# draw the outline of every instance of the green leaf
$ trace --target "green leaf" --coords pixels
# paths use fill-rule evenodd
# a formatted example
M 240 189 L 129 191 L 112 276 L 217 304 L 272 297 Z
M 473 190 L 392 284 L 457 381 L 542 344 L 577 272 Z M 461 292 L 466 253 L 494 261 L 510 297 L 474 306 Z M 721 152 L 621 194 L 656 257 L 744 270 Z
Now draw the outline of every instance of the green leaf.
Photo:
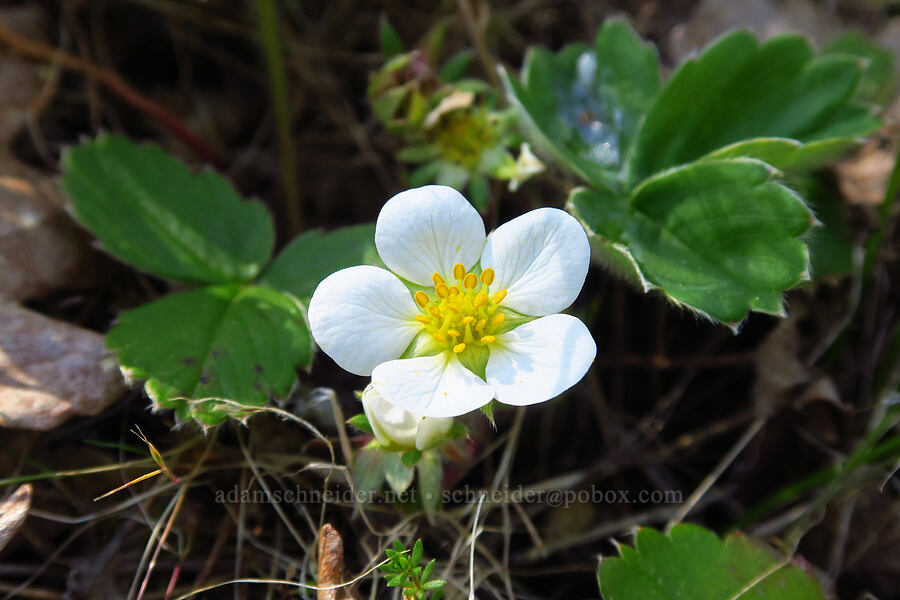
M 808 251 L 800 236 L 812 225 L 813 217 L 802 201 L 789 189 L 772 180 L 773 170 L 762 162 L 748 159 L 694 163 L 653 176 L 633 191 L 622 236 L 646 281 L 661 290 L 673 300 L 729 324 L 741 321 L 749 310 L 783 315 L 782 292 L 808 277 Z
M 240 409 L 217 401 L 222 398 L 242 405 L 263 406 L 271 399 L 286 397 L 296 379 L 296 368 L 310 365 L 313 353 L 312 339 L 300 306 L 289 296 L 262 286 L 220 285 L 175 294 L 121 314 L 106 339 L 107 346 L 117 352 L 122 368 L 134 377 L 147 379 L 146 388 L 149 395 L 162 407 L 175 409 L 180 420 L 191 417 L 206 425 L 216 424 Z
M 422 573 L 421 578 L 422 580 L 427 582 L 430 578 L 434 571 L 436 564 L 436 559 L 431 559 L 426 565 Z
M 635 182 L 667 168 L 687 163 L 723 147 L 752 138 L 790 138 L 803 143 L 835 137 L 854 138 L 869 132 L 878 125 L 866 109 L 850 104 L 863 72 L 857 59 L 839 55 L 827 55 L 815 58 L 808 40 L 796 35 L 777 36 L 761 44 L 750 32 L 738 31 L 723 37 L 703 51 L 698 57 L 685 61 L 662 88 L 646 114 L 628 167 L 629 181 Z
M 385 478 L 392 490 L 398 494 L 403 494 L 408 488 L 412 482 L 415 474 L 414 470 L 404 464 L 400 453 L 394 452 L 388 452 L 385 460 L 384 469 Z
M 579 80 L 577 65 L 580 57 L 585 56 L 584 62 L 590 62 L 594 55 L 585 45 L 571 45 L 564 48 L 556 55 L 542 47 L 529 48 L 519 81 L 502 69 L 501 74 L 507 97 L 519 110 L 530 138 L 536 146 L 559 164 L 568 168 L 584 180 L 602 188 L 615 189 L 618 185 L 616 170 L 619 159 L 617 148 L 613 150 L 611 132 L 603 127 L 597 118 L 602 109 L 598 107 L 589 90 L 589 81 Z
M 463 77 L 468 69 L 474 56 L 474 51 L 467 49 L 456 54 L 447 60 L 441 67 L 438 74 L 439 79 L 447 83 L 455 83 Z
M 404 572 L 397 575 L 386 578 L 386 582 L 389 587 L 398 587 L 403 585 L 407 580 L 408 575 Z
M 568 46 L 555 55 L 543 48 L 532 48 L 527 57 L 520 82 L 503 74 L 508 96 L 518 105 L 536 143 L 585 180 L 603 188 L 615 189 L 619 186 L 617 172 L 622 157 L 628 154 L 639 123 L 659 87 L 659 60 L 655 48 L 638 37 L 625 20 L 611 19 L 606 21 L 599 31 L 593 48 L 577 45 Z
M 370 423 L 367 417 L 364 413 L 360 413 L 351 417 L 347 420 L 347 424 L 362 432 L 372 434 L 374 433 Z
M 374 244 L 374 224 L 364 224 L 337 229 L 329 232 L 308 231 L 298 236 L 282 250 L 260 278 L 262 283 L 276 289 L 290 293 L 307 305 L 318 283 L 332 273 L 343 268 L 363 264 L 383 266 Z
M 582 222 L 590 235 L 598 235 L 611 242 L 621 242 L 626 228 L 628 217 L 628 198 L 624 198 L 602 191 L 589 188 L 577 188 L 571 191 L 566 207 Z
M 620 198 L 607 192 L 586 188 L 575 188 L 570 194 L 566 208 L 582 223 L 588 234 L 591 247 L 593 260 L 616 275 L 645 291 L 653 287 L 646 281 L 629 249 L 624 244 L 623 237 L 628 217 L 628 200 Z
M 823 53 L 835 53 L 851 55 L 864 60 L 864 73 L 862 81 L 857 92 L 857 97 L 861 100 L 881 104 L 885 103 L 891 99 L 896 87 L 896 78 L 894 68 L 894 52 L 870 39 L 862 33 L 851 31 L 840 35 L 835 38 L 823 49 Z
M 668 536 L 650 528 L 642 528 L 636 534 L 634 547 L 620 546 L 620 557 L 602 559 L 598 572 L 600 589 L 605 600 L 767 600 L 822 600 L 825 596 L 814 578 L 797 565 L 783 562 L 774 552 L 760 543 L 739 533 L 731 534 L 723 542 L 713 533 L 695 525 L 682 524 L 674 527 Z
M 403 43 L 398 33 L 385 15 L 381 15 L 379 22 L 379 37 L 381 52 L 389 57 L 403 52 Z
M 789 138 L 755 138 L 731 144 L 707 154 L 702 160 L 716 160 L 745 157 L 758 159 L 780 170 L 793 171 L 810 170 L 841 157 L 851 147 L 858 142 L 855 138 L 835 137 L 810 142 L 805 144 Z
M 427 514 L 431 514 L 437 511 L 442 503 L 442 479 L 443 471 L 439 452 L 432 450 L 423 452 L 422 456 L 416 466 L 418 473 L 418 486 L 422 506 Z
M 417 539 L 414 545 L 411 553 L 410 562 L 414 565 L 418 565 L 421 561 L 424 555 L 424 547 L 421 539 Z
M 211 171 L 193 172 L 177 159 L 156 146 L 135 144 L 120 136 L 103 135 L 67 151 L 63 157 L 64 174 L 62 185 L 71 202 L 75 218 L 100 240 L 104 249 L 117 258 L 147 272 L 173 280 L 195 283 L 247 282 L 253 279 L 269 259 L 274 241 L 274 232 L 270 214 L 261 203 L 244 201 L 226 179 Z
M 850 274 L 853 269 L 853 246 L 850 239 L 850 233 L 843 199 L 836 189 L 814 176 L 808 176 L 804 178 L 792 181 L 792 186 L 805 198 L 821 225 L 810 230 L 805 239 L 809 247 L 811 264 L 811 272 L 814 279 L 825 277 L 842 277 Z
M 423 588 L 428 591 L 439 590 L 446 586 L 446 581 L 437 579 L 426 582 L 423 586 Z
M 594 48 L 598 66 L 595 82 L 597 96 L 611 105 L 614 127 L 619 133 L 618 143 L 620 155 L 626 156 L 641 119 L 647 111 L 659 88 L 659 58 L 656 48 L 639 37 L 626 20 L 619 18 L 613 18 L 606 21 L 598 33 Z

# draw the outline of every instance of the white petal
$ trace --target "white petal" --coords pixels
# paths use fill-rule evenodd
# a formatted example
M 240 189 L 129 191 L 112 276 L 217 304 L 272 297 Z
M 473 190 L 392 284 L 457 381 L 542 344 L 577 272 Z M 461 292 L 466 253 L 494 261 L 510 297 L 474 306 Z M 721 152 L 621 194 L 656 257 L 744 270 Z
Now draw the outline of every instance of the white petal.
M 482 218 L 471 204 L 455 189 L 444 186 L 431 185 L 405 191 L 392 197 L 381 210 L 376 223 L 375 241 L 378 252 L 384 262 L 392 271 L 416 284 L 432 286 L 432 273 L 437 272 L 449 280 L 454 264 L 461 263 L 468 269 L 478 261 L 485 243 L 485 232 Z
M 496 392 L 496 399 L 505 404 L 523 406 L 537 403 L 552 399 L 579 381 L 588 370 L 596 355 L 596 345 L 587 327 L 578 319 L 569 315 L 557 314 L 534 320 L 498 337 L 497 341 L 492 345 L 486 369 L 487 380 Z
M 369 375 L 377 364 L 396 358 L 402 354 L 421 327 L 415 320 L 418 310 L 407 287 L 394 275 L 386 270 L 370 266 L 356 266 L 337 271 L 318 284 L 310 302 L 308 313 L 312 334 L 319 347 L 344 369 L 358 375 Z
M 456 355 L 450 352 L 444 352 L 439 355 L 389 361 L 378 365 L 372 373 L 372 384 L 385 400 L 408 411 L 427 417 L 451 417 L 464 414 L 487 404 L 494 396 L 494 390 L 481 379 L 462 365 Z
M 553 208 L 540 208 L 529 212 L 504 224 L 489 235 L 481 259 L 482 268 L 492 267 L 496 274 L 491 290 L 508 289 L 508 294 L 502 305 L 527 315 L 540 316 L 557 313 L 572 304 L 583 286 L 590 260 L 590 249 L 587 237 L 581 225 L 565 211 Z
M 412 449 L 416 444 L 418 428 L 422 418 L 389 403 L 382 398 L 370 383 L 363 393 L 362 400 L 364 411 L 375 436 L 381 444 L 388 447 L 397 446 Z
M 427 449 L 440 438 L 448 433 L 453 423 L 453 418 L 431 417 L 421 417 L 416 434 L 415 443 L 416 449 L 421 451 Z

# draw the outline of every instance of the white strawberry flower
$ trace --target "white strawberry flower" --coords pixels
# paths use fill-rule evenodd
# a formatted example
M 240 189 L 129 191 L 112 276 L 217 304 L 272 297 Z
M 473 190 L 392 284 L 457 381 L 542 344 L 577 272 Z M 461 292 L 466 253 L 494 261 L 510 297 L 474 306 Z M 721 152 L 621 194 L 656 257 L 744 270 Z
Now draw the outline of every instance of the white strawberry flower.
M 581 289 L 589 266 L 590 248 L 584 229 L 567 212 L 552 208 L 535 209 L 501 226 L 486 237 L 482 217 L 457 190 L 443 186 L 428 186 L 399 193 L 383 206 L 376 223 L 375 242 L 379 255 L 390 271 L 372 266 L 354 266 L 334 273 L 318 284 L 308 308 L 312 333 L 320 348 L 344 369 L 359 375 L 372 375 L 372 386 L 385 401 L 414 414 L 429 417 L 452 417 L 472 411 L 496 398 L 500 403 L 522 406 L 550 400 L 581 380 L 596 356 L 596 346 L 586 326 L 576 317 L 559 313 L 575 300 Z
M 453 424 L 453 418 L 425 417 L 414 414 L 390 403 L 382 398 L 373 385 L 369 384 L 361 396 L 365 414 L 376 438 L 380 444 L 389 450 L 426 450 L 437 444 L 450 430 Z

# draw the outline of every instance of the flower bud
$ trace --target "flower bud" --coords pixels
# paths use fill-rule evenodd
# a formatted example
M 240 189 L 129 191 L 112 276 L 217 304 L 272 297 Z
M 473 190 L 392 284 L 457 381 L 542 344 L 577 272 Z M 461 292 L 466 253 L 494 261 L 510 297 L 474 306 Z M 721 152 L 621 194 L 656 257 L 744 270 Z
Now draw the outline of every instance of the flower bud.
M 369 384 L 361 395 L 365 414 L 376 438 L 381 445 L 390 450 L 404 451 L 411 450 L 425 450 L 437 444 L 442 437 L 447 434 L 453 424 L 453 418 L 422 417 L 404 410 L 389 403 L 380 396 L 373 385 Z

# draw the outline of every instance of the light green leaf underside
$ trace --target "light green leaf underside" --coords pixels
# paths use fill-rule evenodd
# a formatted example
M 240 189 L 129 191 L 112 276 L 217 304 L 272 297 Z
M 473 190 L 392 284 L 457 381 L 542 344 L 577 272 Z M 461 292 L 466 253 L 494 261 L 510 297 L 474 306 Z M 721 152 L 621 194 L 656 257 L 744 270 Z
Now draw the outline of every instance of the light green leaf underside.
M 117 352 L 122 368 L 134 377 L 147 379 L 147 392 L 161 407 L 174 409 L 180 421 L 192 417 L 207 425 L 218 423 L 237 408 L 208 399 L 226 399 L 238 404 L 260 406 L 272 399 L 286 396 L 295 382 L 297 367 L 306 366 L 312 361 L 312 339 L 300 307 L 295 300 L 277 291 L 261 286 L 221 285 L 179 293 L 123 313 L 106 339 L 107 346 Z
M 383 263 L 377 253 L 374 242 L 374 224 L 369 223 L 337 229 L 329 232 L 309 231 L 298 236 L 282 250 L 261 277 L 261 283 L 292 294 L 307 305 L 318 283 L 333 272 L 355 265 L 366 264 L 384 267 Z
M 135 144 L 120 136 L 103 135 L 67 151 L 63 157 L 64 173 L 62 184 L 70 200 L 75 217 L 100 240 L 105 250 L 119 259 L 147 272 L 169 279 L 194 283 L 246 282 L 254 278 L 269 259 L 275 239 L 270 215 L 262 204 L 243 200 L 224 178 L 210 171 L 194 173 L 179 161 L 156 146 Z
M 782 35 L 760 44 L 750 32 L 738 31 L 725 36 L 707 48 L 696 58 L 685 61 L 662 88 L 646 114 L 628 167 L 629 181 L 636 182 L 664 169 L 690 162 L 718 149 L 753 138 L 786 138 L 805 143 L 833 138 L 856 138 L 878 127 L 868 108 L 850 103 L 860 82 L 862 67 L 858 58 L 835 54 L 815 57 L 808 41 L 799 35 Z
M 628 153 L 638 124 L 659 86 L 659 60 L 655 48 L 641 40 L 624 20 L 612 19 L 605 22 L 599 31 L 593 48 L 578 44 L 569 45 L 556 54 L 544 48 L 531 48 L 527 57 L 520 82 L 504 72 L 507 94 L 520 110 L 535 142 L 559 162 L 569 167 L 584 180 L 600 187 L 615 190 L 618 186 L 618 171 L 624 155 Z
M 758 542 L 739 533 L 729 535 L 723 542 L 713 533 L 695 525 L 683 524 L 674 527 L 668 536 L 650 528 L 642 528 L 637 532 L 634 547 L 620 546 L 621 557 L 603 559 L 597 575 L 604 600 L 822 600 L 824 596 L 821 589 L 812 576 L 796 565 L 784 562 L 775 553 Z
M 748 310 L 782 314 L 782 292 L 808 276 L 808 251 L 800 238 L 813 222 L 813 217 L 802 201 L 787 188 L 772 180 L 772 168 L 756 160 L 737 159 L 694 163 L 656 175 L 637 187 L 628 201 L 588 189 L 576 190 L 570 199 L 570 207 L 606 245 L 619 252 L 618 262 L 625 268 L 630 254 L 636 264 L 631 273 L 639 276 L 646 285 L 659 288 L 673 300 L 729 324 L 743 320 Z

